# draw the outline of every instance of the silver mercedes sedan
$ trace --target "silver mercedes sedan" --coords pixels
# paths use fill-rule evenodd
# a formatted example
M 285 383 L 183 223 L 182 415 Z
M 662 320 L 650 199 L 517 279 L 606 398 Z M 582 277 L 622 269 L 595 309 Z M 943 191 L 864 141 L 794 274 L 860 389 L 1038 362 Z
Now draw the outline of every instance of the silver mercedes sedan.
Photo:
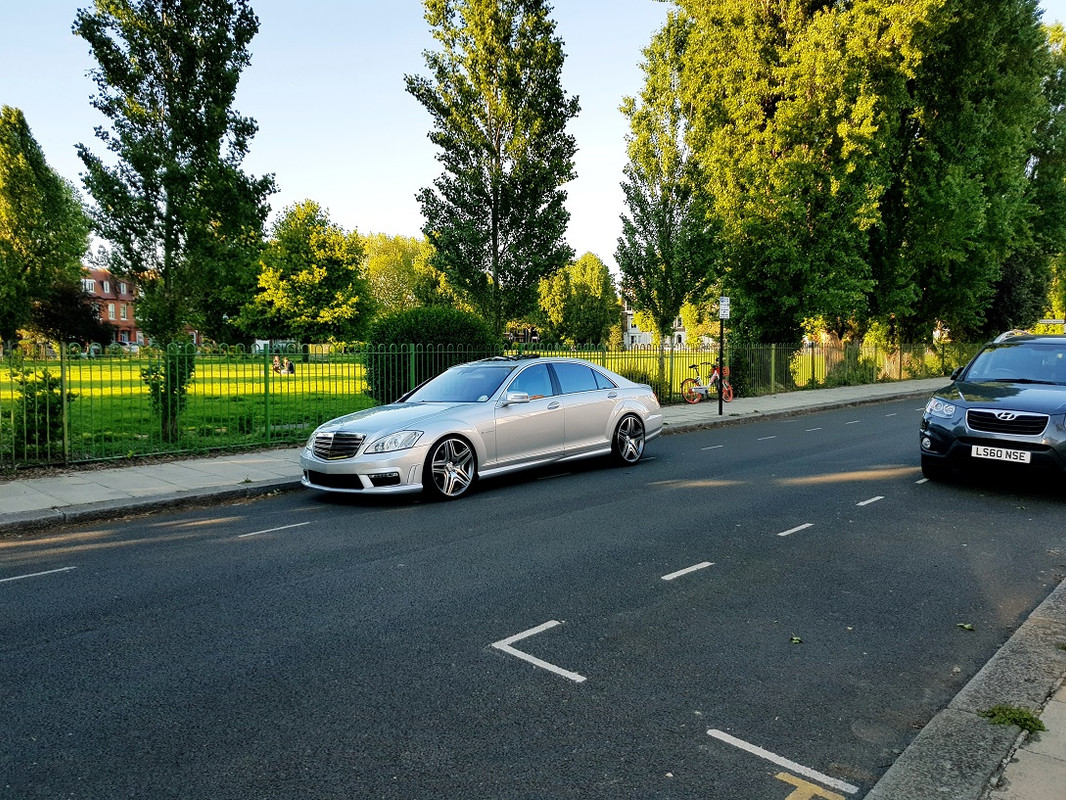
M 651 387 L 633 382 L 602 367 L 579 359 L 501 356 L 454 366 L 392 403 L 334 419 L 315 429 L 300 456 L 303 486 L 334 492 L 386 494 L 423 491 L 442 500 L 464 496 L 477 479 L 560 461 L 606 455 L 622 466 L 640 461 L 647 442 L 662 433 L 663 414 Z

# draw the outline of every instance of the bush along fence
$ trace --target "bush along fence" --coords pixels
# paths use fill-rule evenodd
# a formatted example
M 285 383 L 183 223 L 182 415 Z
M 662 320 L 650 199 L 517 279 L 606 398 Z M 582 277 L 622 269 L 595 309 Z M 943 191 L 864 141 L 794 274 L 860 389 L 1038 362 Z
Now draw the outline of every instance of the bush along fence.
M 249 351 L 240 346 L 201 348 L 178 343 L 165 349 L 143 348 L 135 352 L 76 345 L 37 348 L 33 355 L 17 350 L 0 360 L 0 469 L 8 471 L 31 466 L 62 465 L 160 455 L 200 453 L 299 444 L 323 421 L 390 401 L 453 364 L 504 353 L 416 345 L 378 349 L 356 346 L 303 346 Z M 835 345 L 797 348 L 777 345 L 727 347 L 727 372 L 739 397 L 802 389 L 944 375 L 967 360 L 977 348 L 963 345 L 903 347 L 891 350 Z M 532 350 L 543 355 L 572 355 L 585 358 L 634 380 L 653 385 L 662 403 L 680 402 L 679 384 L 692 374 L 690 365 L 718 359 L 716 348 L 659 350 Z

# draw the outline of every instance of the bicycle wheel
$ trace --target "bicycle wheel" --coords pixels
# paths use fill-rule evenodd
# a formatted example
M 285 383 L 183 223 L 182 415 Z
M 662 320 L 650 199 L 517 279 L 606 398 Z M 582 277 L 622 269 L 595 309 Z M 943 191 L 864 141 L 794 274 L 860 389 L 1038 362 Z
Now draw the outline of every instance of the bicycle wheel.
M 722 395 L 724 402 L 731 402 L 734 397 L 734 392 L 733 388 L 730 383 L 726 382 L 722 384 Z
M 699 403 L 702 398 L 701 394 L 694 389 L 698 384 L 695 378 L 687 378 L 682 382 L 680 391 L 684 400 L 691 404 Z

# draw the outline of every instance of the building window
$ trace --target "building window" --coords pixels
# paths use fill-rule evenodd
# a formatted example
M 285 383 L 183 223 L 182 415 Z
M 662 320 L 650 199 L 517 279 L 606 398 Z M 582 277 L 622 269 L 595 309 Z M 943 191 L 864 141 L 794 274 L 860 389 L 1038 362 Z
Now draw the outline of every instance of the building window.
M 127 305 L 124 302 L 120 307 L 120 318 L 124 321 L 128 319 Z
M 119 283 L 119 291 L 120 295 L 127 295 L 128 291 L 127 283 L 123 281 Z
M 115 320 L 116 316 L 116 311 L 114 303 L 108 303 L 108 320 Z
M 110 282 L 106 280 L 102 282 L 102 293 L 106 295 L 110 293 Z
M 95 293 L 96 289 L 96 281 L 92 279 L 83 279 L 82 281 L 85 291 L 89 293 Z

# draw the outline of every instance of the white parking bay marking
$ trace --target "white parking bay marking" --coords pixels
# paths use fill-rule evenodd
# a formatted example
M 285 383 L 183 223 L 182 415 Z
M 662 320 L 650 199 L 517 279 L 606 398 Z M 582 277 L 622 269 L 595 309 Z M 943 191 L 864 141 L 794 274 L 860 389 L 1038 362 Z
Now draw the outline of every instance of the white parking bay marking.
M 0 583 L 50 575 L 70 571 L 77 568 L 73 566 L 61 568 L 46 571 L 0 579 Z
M 522 660 L 578 683 L 584 682 L 586 678 L 579 674 L 566 670 L 530 655 L 511 646 L 514 643 L 533 636 L 563 624 L 561 621 L 551 620 L 536 627 L 491 644 L 493 647 Z
M 869 499 L 856 503 L 857 506 L 866 506 L 884 499 L 884 496 L 876 496 Z
M 308 522 L 303 522 L 282 526 L 264 530 L 247 533 L 239 535 L 238 538 L 245 538 L 262 534 L 284 530 L 305 526 L 311 523 Z
M 662 576 L 661 580 L 670 581 L 683 576 L 706 568 L 713 565 L 715 562 L 703 562 L 672 573 Z
M 815 781 L 821 784 L 853 795 L 859 791 L 858 787 L 823 774 L 732 736 L 719 730 L 713 729 L 707 731 L 712 737 L 750 753 Z
M 783 532 L 778 533 L 777 536 L 782 537 L 788 536 L 794 533 L 804 530 L 808 528 L 813 527 L 813 523 L 805 523 L 803 524 Z

